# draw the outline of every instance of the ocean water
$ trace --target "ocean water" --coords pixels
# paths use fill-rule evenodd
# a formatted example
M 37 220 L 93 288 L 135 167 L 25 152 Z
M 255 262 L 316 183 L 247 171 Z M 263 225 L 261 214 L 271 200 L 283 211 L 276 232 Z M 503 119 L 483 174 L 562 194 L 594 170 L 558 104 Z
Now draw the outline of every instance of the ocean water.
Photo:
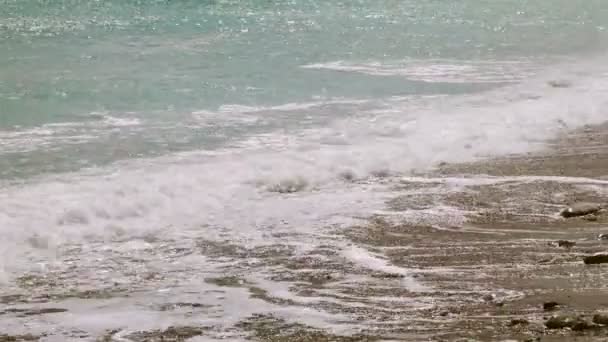
M 301 254 L 330 243 L 344 259 L 371 269 L 397 271 L 383 259 L 334 235 L 327 227 L 343 227 L 383 209 L 394 178 L 432 169 L 440 162 L 465 162 L 491 156 L 534 151 L 562 130 L 603 122 L 608 118 L 608 30 L 608 8 L 603 0 L 467 0 L 456 1 L 386 0 L 323 1 L 309 0 L 104 1 L 68 0 L 0 0 L 0 273 L 7 284 L 23 274 L 59 272 L 65 280 L 80 279 L 72 285 L 99 289 L 110 283 L 136 282 L 128 276 L 143 267 L 170 274 L 165 281 L 149 282 L 128 300 L 99 307 L 88 301 L 72 305 L 79 319 L 39 322 L 34 326 L 42 331 L 52 326 L 98 333 L 124 323 L 124 317 L 134 317 L 130 329 L 152 328 L 150 322 L 172 322 L 162 313 L 141 308 L 142 302 L 165 302 L 169 289 L 174 297 L 199 296 L 221 309 L 207 320 L 227 324 L 259 309 L 260 305 L 241 292 L 214 299 L 189 291 L 200 287 L 205 276 L 238 272 L 228 266 L 230 258 L 217 260 L 204 253 L 176 258 L 175 249 L 195 250 L 201 241 L 233 244 L 249 250 L 279 243 Z M 272 266 L 254 264 L 239 270 L 270 292 L 292 297 L 284 284 L 264 276 Z M 306 313 L 308 325 L 327 321 L 327 312 Z M 285 316 L 301 317 L 302 311 L 284 309 Z M 262 310 L 277 311 L 270 303 Z M 137 257 L 145 266 L 128 260 Z M 419 287 L 411 278 L 410 288 Z

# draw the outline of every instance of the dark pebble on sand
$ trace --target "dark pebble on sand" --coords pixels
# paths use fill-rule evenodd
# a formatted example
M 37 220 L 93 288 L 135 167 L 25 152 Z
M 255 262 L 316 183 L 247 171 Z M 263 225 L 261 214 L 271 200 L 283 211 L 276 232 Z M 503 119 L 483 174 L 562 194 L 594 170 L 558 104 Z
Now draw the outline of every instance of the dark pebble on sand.
M 576 243 L 571 241 L 565 240 L 560 240 L 553 242 L 549 242 L 549 245 L 554 246 L 567 248 L 571 248 L 575 246 L 576 244 Z
M 593 322 L 597 324 L 604 325 L 608 325 L 608 314 L 595 314 L 593 317 Z
M 521 318 L 517 319 L 512 319 L 509 324 L 509 326 L 514 327 L 512 326 L 527 325 L 529 324 L 529 321 L 525 319 Z
M 561 212 L 561 216 L 567 218 L 585 216 L 590 214 L 594 214 L 598 212 L 602 209 L 601 205 L 594 203 L 580 202 L 582 203 L 577 203 L 572 205 Z
M 552 301 L 551 301 L 543 304 L 543 310 L 546 311 L 551 311 L 556 309 L 559 305 L 559 303 Z
M 585 264 L 597 264 L 608 263 L 608 254 L 604 254 L 597 254 L 589 256 L 588 256 L 583 259 Z
M 545 324 L 548 329 L 557 329 L 570 328 L 575 324 L 576 318 L 575 318 L 568 316 L 552 316 L 547 320 Z
M 491 302 L 495 300 L 496 296 L 493 294 L 487 294 L 483 296 L 482 299 L 487 302 Z

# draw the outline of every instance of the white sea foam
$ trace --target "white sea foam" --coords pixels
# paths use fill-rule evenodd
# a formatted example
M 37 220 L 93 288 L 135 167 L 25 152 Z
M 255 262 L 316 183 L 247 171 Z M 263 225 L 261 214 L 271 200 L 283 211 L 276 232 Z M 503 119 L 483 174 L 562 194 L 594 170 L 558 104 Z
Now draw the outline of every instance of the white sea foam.
M 304 227 L 312 223 L 323 225 L 330 218 L 379 209 L 383 195 L 377 197 L 354 184 L 345 186 L 339 174 L 349 171 L 358 178 L 428 168 L 440 161 L 459 162 L 489 155 L 529 151 L 543 146 L 540 142 L 563 130 L 563 124 L 571 128 L 589 123 L 598 123 L 606 120 L 606 77 L 584 77 L 573 80 L 572 88 L 554 89 L 543 83 L 501 89 L 480 95 L 430 100 L 421 105 L 399 99 L 387 99 L 384 108 L 363 113 L 353 118 L 338 120 L 324 129 L 307 129 L 295 134 L 270 134 L 252 137 L 250 148 L 219 151 L 214 154 L 185 153 L 163 158 L 119 163 L 95 174 L 68 174 L 53 180 L 3 189 L 1 193 L 0 228 L 12 245 L 23 243 L 36 234 L 58 242 L 82 239 L 86 236 L 109 236 L 119 227 L 132 234 L 140 231 L 168 227 L 177 231 L 202 224 L 235 228 L 235 236 L 257 236 L 260 226 L 280 225 L 283 219 Z M 294 194 L 281 194 L 267 191 L 297 179 L 304 180 Z M 21 135 L 46 137 L 55 134 L 54 130 L 73 129 L 68 126 L 14 134 L 13 138 Z M 541 94 L 537 100 L 522 99 L 513 94 L 530 92 Z M 109 120 L 113 124 L 133 124 L 137 122 Z
M 374 254 L 363 248 L 353 245 L 352 245 L 342 251 L 342 255 L 348 260 L 358 265 L 373 271 L 378 271 L 387 273 L 396 274 L 404 276 L 403 283 L 407 288 L 413 291 L 423 291 L 427 289 L 426 287 L 418 283 L 412 277 L 412 271 L 404 268 L 392 265 L 382 257 Z
M 369 103 L 369 100 L 351 99 L 317 99 L 307 102 L 297 102 L 271 106 L 249 106 L 233 104 L 225 105 L 220 106 L 217 110 L 201 110 L 192 112 L 192 118 L 197 122 L 203 125 L 218 125 L 219 123 L 242 124 L 253 124 L 266 122 L 272 118 L 268 115 L 290 113 L 299 114 L 323 107 L 329 107 L 343 105 L 359 105 Z
M 29 128 L 19 128 L 11 130 L 0 130 L 0 154 L 13 153 L 25 153 L 40 150 L 47 150 L 50 148 L 56 148 L 64 144 L 81 144 L 93 141 L 110 133 L 112 129 L 135 128 L 143 124 L 141 119 L 135 117 L 113 116 L 106 113 L 93 112 L 89 115 L 96 120 L 48 123 L 43 125 Z
M 360 73 L 377 76 L 401 76 L 416 81 L 435 83 L 503 83 L 516 82 L 532 76 L 535 70 L 534 64 L 527 61 L 468 61 L 442 60 L 430 60 L 376 61 L 367 61 L 363 62 L 345 61 L 339 61 L 312 64 L 301 66 L 306 69 L 328 70 Z

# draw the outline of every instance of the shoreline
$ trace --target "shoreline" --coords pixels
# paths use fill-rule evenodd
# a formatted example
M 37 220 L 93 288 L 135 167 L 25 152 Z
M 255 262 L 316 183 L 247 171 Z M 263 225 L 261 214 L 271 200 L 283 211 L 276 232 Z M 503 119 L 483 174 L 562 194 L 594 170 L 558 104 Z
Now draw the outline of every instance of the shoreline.
M 148 313 L 155 313 L 167 320 L 158 327 L 134 331 L 125 326 L 96 333 L 61 330 L 65 336 L 98 341 L 191 341 L 225 338 L 271 342 L 356 341 L 541 341 L 545 342 L 600 341 L 608 332 L 608 326 L 591 322 L 595 314 L 608 314 L 608 269 L 600 265 L 584 265 L 584 257 L 608 250 L 608 241 L 597 240 L 598 233 L 608 233 L 608 213 L 564 219 L 559 212 L 575 202 L 608 203 L 608 123 L 567 132 L 551 142 L 543 153 L 510 156 L 460 164 L 445 164 L 421 176 L 390 179 L 392 188 L 384 210 L 350 227 L 332 227 L 308 234 L 321 234 L 315 244 L 300 252 L 293 243 L 302 232 L 269 229 L 269 245 L 247 246 L 226 237 L 220 240 L 164 241 L 153 236 L 144 236 L 136 259 L 130 253 L 129 240 L 123 250 L 105 250 L 103 245 L 87 247 L 103 258 L 111 259 L 124 280 L 102 278 L 91 283 L 77 274 L 99 270 L 75 267 L 22 275 L 0 295 L 0 322 L 47 324 L 47 328 L 82 311 L 87 318 L 109 303 L 124 301 Z M 160 256 L 171 262 L 203 256 L 204 260 L 231 264 L 214 272 L 198 273 L 195 268 L 163 275 L 148 264 Z M 49 330 L 23 331 L 15 325 L 10 332 L 0 331 L 0 340 L 45 340 Z M 585 330 L 548 329 L 546 323 L 553 316 L 563 315 L 589 323 Z M 234 296 L 242 301 L 246 313 L 237 312 L 236 323 L 220 323 L 230 311 L 224 299 Z M 65 246 L 66 265 L 80 257 L 80 246 Z M 159 290 L 174 287 L 179 298 L 164 298 Z

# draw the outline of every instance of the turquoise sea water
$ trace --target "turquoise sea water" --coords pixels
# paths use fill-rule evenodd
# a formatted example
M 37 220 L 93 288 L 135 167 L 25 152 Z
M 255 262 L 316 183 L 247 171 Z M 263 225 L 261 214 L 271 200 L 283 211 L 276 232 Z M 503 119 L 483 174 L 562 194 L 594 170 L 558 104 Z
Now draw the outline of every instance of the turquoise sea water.
M 49 172 L 73 171 L 85 166 L 98 166 L 129 157 L 162 155 L 177 151 L 218 148 L 232 141 L 278 130 L 327 125 L 327 121 L 347 115 L 344 111 L 282 115 L 261 111 L 257 123 L 230 118 L 243 107 L 219 110 L 230 104 L 260 109 L 293 103 L 307 103 L 340 99 L 375 100 L 391 96 L 464 94 L 482 91 L 528 75 L 531 69 L 566 57 L 581 58 L 605 48 L 608 10 L 601 0 L 555 1 L 381 1 L 65 1 L 4 1 L 0 9 L 0 138 L 0 177 L 14 179 Z M 381 76 L 353 71 L 351 66 L 362 63 L 384 72 Z M 215 119 L 192 114 L 203 111 L 219 113 Z M 344 62 L 347 70 L 336 71 L 331 62 Z M 328 68 L 308 69 L 301 66 L 329 63 Z

